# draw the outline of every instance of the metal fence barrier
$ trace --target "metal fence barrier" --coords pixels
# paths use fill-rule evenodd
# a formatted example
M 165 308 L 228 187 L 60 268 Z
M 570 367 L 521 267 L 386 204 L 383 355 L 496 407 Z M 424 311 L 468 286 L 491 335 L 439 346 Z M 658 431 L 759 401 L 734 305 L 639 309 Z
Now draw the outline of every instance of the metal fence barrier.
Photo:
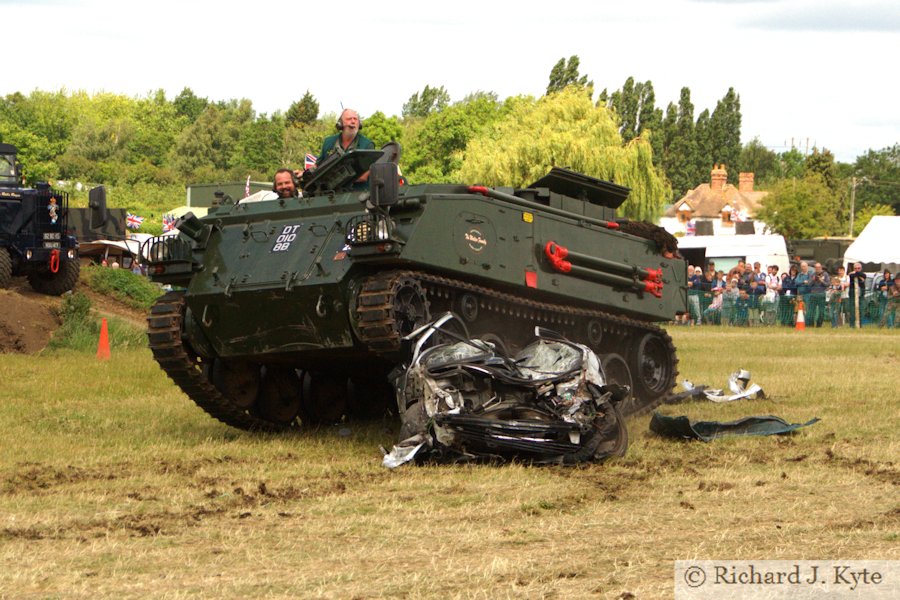
M 841 293 L 812 293 L 801 295 L 780 295 L 771 300 L 764 295 L 745 295 L 723 292 L 716 292 L 688 289 L 689 313 L 683 322 L 695 325 L 711 325 L 741 327 L 795 327 L 802 307 L 805 327 L 856 327 L 857 303 L 852 296 L 842 297 Z M 890 298 L 880 290 L 870 291 L 866 290 L 858 301 L 860 327 L 877 327 L 900 328 L 900 301 Z

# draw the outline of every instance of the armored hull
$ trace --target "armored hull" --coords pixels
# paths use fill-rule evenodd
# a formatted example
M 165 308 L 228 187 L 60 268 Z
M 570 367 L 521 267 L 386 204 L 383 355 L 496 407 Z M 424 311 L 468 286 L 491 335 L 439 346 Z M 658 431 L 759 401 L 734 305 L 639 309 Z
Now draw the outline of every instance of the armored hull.
M 512 352 L 530 341 L 535 325 L 552 329 L 597 351 L 610 378 L 633 387 L 633 397 L 622 406 L 626 414 L 654 407 L 674 385 L 677 361 L 670 337 L 655 324 L 685 310 L 685 263 L 661 250 L 658 241 L 624 232 L 613 211 L 628 190 L 559 169 L 525 190 L 455 185 L 385 186 L 397 171 L 372 164 L 382 153 L 371 151 L 339 161 L 345 172 L 338 182 L 322 173 L 305 187 L 305 197 L 250 203 L 224 203 L 201 220 L 189 216 L 178 223 L 179 236 L 152 239 L 144 250 L 153 279 L 182 288 L 160 299 L 149 317 L 149 344 L 161 366 L 195 402 L 216 418 L 243 429 L 279 429 L 304 423 L 336 420 L 349 413 L 375 412 L 390 404 L 386 373 L 404 357 L 403 337 L 442 311 L 459 314 L 468 334 L 489 340 Z M 372 166 L 373 193 L 342 191 L 348 181 Z

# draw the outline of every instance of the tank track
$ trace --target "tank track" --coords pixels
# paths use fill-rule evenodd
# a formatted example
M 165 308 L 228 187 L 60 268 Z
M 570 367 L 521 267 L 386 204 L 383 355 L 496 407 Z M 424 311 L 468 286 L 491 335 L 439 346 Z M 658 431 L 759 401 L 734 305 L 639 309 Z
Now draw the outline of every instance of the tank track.
M 455 294 L 475 294 L 482 309 L 501 317 L 526 321 L 565 333 L 566 328 L 577 327 L 580 320 L 598 321 L 605 335 L 612 334 L 625 339 L 645 333 L 656 333 L 664 343 L 674 368 L 678 363 L 671 337 L 656 325 L 596 310 L 537 301 L 470 283 L 419 271 L 388 271 L 370 277 L 364 281 L 356 303 L 357 332 L 362 342 L 377 355 L 394 360 L 401 347 L 401 337 L 408 334 L 415 318 L 426 317 L 432 307 L 442 312 L 453 308 L 451 301 Z M 184 291 L 168 292 L 155 302 L 148 317 L 148 343 L 155 359 L 166 374 L 204 411 L 221 422 L 243 430 L 273 432 L 297 428 L 298 421 L 282 424 L 258 417 L 229 398 L 211 383 L 209 375 L 211 363 L 198 356 L 182 336 L 185 307 Z M 405 290 L 413 296 L 422 293 L 424 314 L 412 314 L 397 305 L 398 293 Z M 629 414 L 638 414 L 649 411 L 663 401 L 667 394 L 660 394 L 633 407 Z M 573 340 L 590 345 L 586 340 L 570 335 Z M 675 369 L 672 382 L 677 374 Z
M 604 335 L 613 335 L 627 343 L 645 333 L 657 334 L 665 346 L 673 369 L 670 379 L 671 386 L 663 393 L 651 398 L 635 399 L 628 415 L 643 414 L 660 405 L 669 394 L 678 374 L 676 349 L 670 336 L 657 325 L 599 310 L 538 301 L 471 283 L 430 273 L 411 270 L 407 271 L 387 271 L 370 277 L 364 281 L 357 302 L 357 332 L 363 342 L 376 354 L 390 358 L 400 350 L 402 337 L 408 333 L 396 320 L 394 300 L 399 290 L 410 282 L 418 282 L 427 294 L 426 306 L 441 311 L 454 309 L 453 300 L 456 294 L 471 294 L 478 300 L 479 310 L 486 310 L 502 318 L 523 319 L 530 323 L 565 333 L 566 328 L 578 327 L 580 321 L 584 321 L 585 336 L 569 335 L 571 340 L 593 346 L 586 338 L 587 322 L 596 322 Z
M 241 429 L 253 431 L 283 431 L 296 426 L 296 421 L 288 426 L 254 416 L 245 408 L 239 406 L 218 390 L 209 380 L 208 370 L 210 365 L 203 363 L 199 356 L 194 353 L 182 338 L 182 322 L 185 311 L 184 291 L 172 291 L 159 298 L 152 307 L 148 319 L 148 343 L 155 359 L 166 374 L 175 383 L 201 408 L 211 416 L 228 425 Z

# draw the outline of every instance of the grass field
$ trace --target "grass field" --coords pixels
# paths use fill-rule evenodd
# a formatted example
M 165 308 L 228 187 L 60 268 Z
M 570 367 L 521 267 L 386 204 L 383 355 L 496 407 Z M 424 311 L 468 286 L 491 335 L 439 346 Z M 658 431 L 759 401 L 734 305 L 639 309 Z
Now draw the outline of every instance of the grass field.
M 510 466 L 408 466 L 392 472 L 381 468 L 379 445 L 390 447 L 396 437 L 395 423 L 350 424 L 350 436 L 335 426 L 288 436 L 254 435 L 231 429 L 205 416 L 159 371 L 147 350 L 114 350 L 111 362 L 98 362 L 89 354 L 60 350 L 40 356 L 0 355 L 0 598 L 160 597 L 435 598 L 622 598 L 672 597 L 674 559 L 900 559 L 898 403 L 900 396 L 900 337 L 893 331 L 793 331 L 675 328 L 682 377 L 723 388 L 731 371 L 746 367 L 771 398 L 726 405 L 699 403 L 663 407 L 663 413 L 726 421 L 748 415 L 776 414 L 791 422 L 822 421 L 791 436 L 723 439 L 708 444 L 661 439 L 648 432 L 649 415 L 630 420 L 631 445 L 625 458 L 577 468 Z

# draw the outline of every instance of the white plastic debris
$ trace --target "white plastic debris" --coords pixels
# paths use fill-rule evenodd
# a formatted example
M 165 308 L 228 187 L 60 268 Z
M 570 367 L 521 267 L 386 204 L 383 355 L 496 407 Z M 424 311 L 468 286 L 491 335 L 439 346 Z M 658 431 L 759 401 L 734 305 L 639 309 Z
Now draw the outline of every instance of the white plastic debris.
M 684 380 L 682 384 L 683 388 L 688 392 L 698 392 L 702 391 L 703 395 L 710 401 L 718 403 L 730 402 L 745 399 L 765 399 L 766 395 L 762 388 L 757 384 L 748 385 L 751 377 L 750 371 L 745 369 L 739 369 L 729 376 L 728 387 L 732 395 L 726 395 L 723 389 L 709 389 L 704 386 L 697 386 L 688 380 Z
M 423 436 L 414 436 L 422 440 L 417 444 L 410 444 L 415 438 L 404 440 L 403 445 L 395 445 L 389 453 L 386 452 L 383 457 L 383 466 L 390 469 L 393 469 L 413 460 L 418 452 L 425 444 L 425 440 Z

